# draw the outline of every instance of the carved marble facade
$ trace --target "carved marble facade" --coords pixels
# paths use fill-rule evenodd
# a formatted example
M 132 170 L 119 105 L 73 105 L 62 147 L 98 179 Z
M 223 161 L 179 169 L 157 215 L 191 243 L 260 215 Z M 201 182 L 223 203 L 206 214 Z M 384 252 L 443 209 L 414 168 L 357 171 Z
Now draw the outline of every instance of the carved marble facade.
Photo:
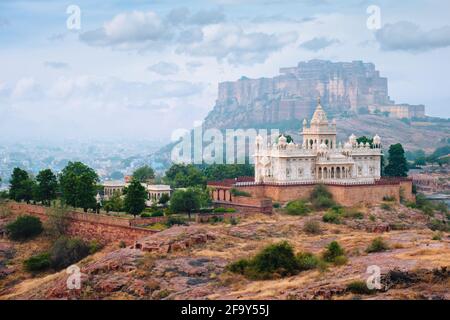
M 352 134 L 344 144 L 336 140 L 336 121 L 329 122 L 319 100 L 318 105 L 309 126 L 305 118 L 303 125 L 303 144 L 296 144 L 292 141 L 288 142 L 288 138 L 282 135 L 273 143 L 267 144 L 261 136 L 256 137 L 255 156 L 255 183 L 293 183 L 328 182 L 341 184 L 364 183 L 373 183 L 380 178 L 381 174 L 380 166 L 382 153 L 380 136 L 375 135 L 372 145 L 357 142 L 356 136 Z

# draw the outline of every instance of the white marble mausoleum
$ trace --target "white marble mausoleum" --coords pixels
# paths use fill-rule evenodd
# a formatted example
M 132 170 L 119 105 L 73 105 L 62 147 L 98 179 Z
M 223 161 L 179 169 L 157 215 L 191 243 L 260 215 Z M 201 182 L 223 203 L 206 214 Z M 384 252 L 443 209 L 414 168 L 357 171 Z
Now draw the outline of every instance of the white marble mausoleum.
M 287 184 L 294 183 L 316 183 L 357 184 L 371 184 L 380 179 L 381 173 L 381 158 L 382 154 L 381 141 L 379 135 L 374 136 L 372 145 L 357 142 L 356 136 L 352 134 L 346 142 L 338 142 L 336 136 L 336 121 L 329 122 L 319 100 L 318 105 L 308 127 L 308 121 L 304 119 L 302 132 L 303 140 L 301 144 L 297 144 L 282 135 L 273 143 L 266 144 L 261 136 L 257 136 L 255 150 L 255 183 L 262 183 Z

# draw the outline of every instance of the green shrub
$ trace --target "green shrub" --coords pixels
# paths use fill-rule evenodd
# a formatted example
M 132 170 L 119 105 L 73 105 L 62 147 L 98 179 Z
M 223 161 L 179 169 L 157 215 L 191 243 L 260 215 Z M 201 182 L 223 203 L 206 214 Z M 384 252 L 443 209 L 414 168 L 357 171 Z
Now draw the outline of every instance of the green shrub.
M 434 208 L 432 204 L 429 204 L 422 206 L 420 209 L 423 213 L 429 216 L 433 216 L 434 214 Z
M 219 208 L 216 208 L 212 211 L 215 213 L 225 213 L 226 211 L 226 209 L 222 207 L 217 207 Z
M 387 195 L 383 197 L 383 201 L 393 202 L 397 200 L 396 199 L 394 196 L 387 196 Z
M 416 209 L 417 207 L 416 203 L 412 201 L 407 201 L 405 205 L 409 208 Z
M 389 248 L 388 244 L 380 237 L 376 237 L 378 238 L 373 239 L 370 245 L 367 247 L 366 252 L 369 253 L 382 252 L 388 250 Z
M 153 211 L 150 215 L 152 217 L 160 217 L 164 216 L 164 212 L 161 210 L 155 210 L 157 211 Z
M 323 259 L 327 262 L 334 262 L 337 257 L 346 255 L 345 254 L 344 249 L 341 247 L 337 241 L 332 241 L 326 248 L 322 255 Z
M 315 187 L 310 196 L 310 200 L 314 208 L 318 210 L 330 208 L 336 204 L 333 200 L 332 195 L 324 185 L 319 184 Z
M 13 240 L 20 241 L 29 239 L 33 238 L 42 233 L 43 229 L 42 223 L 39 218 L 27 215 L 18 217 L 14 222 L 7 225 L 6 228 L 9 237 Z
M 146 212 L 144 212 L 140 214 L 140 217 L 143 218 L 147 218 L 151 217 L 151 214 Z
M 340 224 L 341 222 L 341 218 L 339 214 L 334 211 L 328 211 L 322 216 L 322 220 L 327 223 Z
M 372 214 L 369 216 L 369 220 L 373 222 L 377 221 L 376 220 L 376 216 Z
M 446 203 L 442 201 L 438 202 L 435 206 L 435 209 L 440 212 L 444 214 L 447 214 L 449 212 L 448 207 Z
M 313 254 L 309 252 L 305 252 L 303 253 L 298 253 L 296 257 L 297 259 L 298 266 L 298 270 L 302 271 L 307 270 L 313 269 L 317 267 L 320 259 Z
M 334 262 L 333 260 L 334 265 L 339 266 L 344 265 L 348 262 L 348 258 L 346 256 L 342 255 L 341 256 L 337 256 L 334 260 Z
M 165 224 L 169 227 L 173 226 L 174 225 L 186 225 L 187 223 L 186 219 L 181 217 L 174 216 L 170 215 L 172 216 L 169 216 Z
M 450 230 L 450 229 L 448 225 L 445 221 L 441 221 L 437 219 L 433 219 L 427 224 L 428 228 L 434 231 L 438 231 L 449 232 Z
M 223 222 L 224 220 L 225 219 L 221 216 L 212 216 L 209 220 L 210 223 L 214 223 Z
M 245 274 L 245 273 L 247 269 L 250 265 L 250 263 L 248 260 L 244 259 L 241 259 L 229 264 L 228 264 L 226 268 L 230 271 L 234 273 Z
M 51 257 L 52 267 L 58 270 L 69 266 L 76 262 L 77 262 L 84 258 L 90 254 L 91 248 L 89 244 L 82 240 L 77 238 L 70 238 L 60 237 L 54 244 L 50 252 Z
M 273 204 L 273 208 L 280 208 L 281 206 L 281 204 L 277 202 L 274 202 Z
M 375 292 L 377 290 L 369 289 L 365 281 L 354 281 L 347 284 L 346 290 L 354 294 L 371 294 Z
M 333 199 L 321 196 L 313 200 L 312 201 L 313 207 L 318 210 L 326 209 L 331 207 L 335 205 L 335 203 Z
M 251 279 L 271 279 L 280 276 L 289 276 L 298 273 L 299 269 L 297 260 L 294 254 L 293 247 L 288 242 L 284 241 L 279 243 L 267 246 L 251 259 L 242 259 L 227 266 L 228 271 L 242 274 Z
M 230 217 L 228 222 L 232 225 L 237 225 L 239 223 L 239 219 L 235 217 Z
M 233 208 L 229 207 L 231 208 L 226 208 L 225 212 L 228 213 L 235 213 L 237 210 L 234 208 Z
M 286 207 L 286 213 L 290 215 L 295 215 L 304 216 L 308 214 L 311 210 L 304 200 L 296 200 L 288 203 Z
M 354 209 L 346 209 L 343 214 L 344 217 L 347 218 L 358 219 L 362 219 L 364 218 L 364 214 L 363 213 L 358 211 Z
M 51 264 L 50 254 L 48 253 L 42 253 L 37 255 L 36 255 L 29 258 L 24 261 L 24 265 L 25 269 L 29 272 L 37 272 L 46 270 L 50 268 Z
M 380 208 L 386 211 L 391 211 L 392 209 L 391 205 L 387 203 L 382 203 L 380 206 Z
M 303 227 L 303 231 L 310 234 L 320 234 L 322 230 L 321 229 L 320 224 L 318 221 L 310 220 L 306 222 L 305 223 Z
M 92 254 L 93 254 L 99 251 L 103 248 L 103 245 L 99 242 L 97 240 L 93 240 L 89 242 L 89 253 Z
M 233 196 L 234 196 L 251 197 L 251 194 L 247 192 L 234 188 L 233 187 L 230 191 Z
M 252 263 L 254 270 L 260 274 L 270 274 L 277 273 L 282 276 L 286 276 L 295 274 L 297 270 L 297 261 L 295 257 L 293 248 L 288 242 L 284 241 L 279 243 L 270 245 L 265 248 L 259 253 L 254 257 Z

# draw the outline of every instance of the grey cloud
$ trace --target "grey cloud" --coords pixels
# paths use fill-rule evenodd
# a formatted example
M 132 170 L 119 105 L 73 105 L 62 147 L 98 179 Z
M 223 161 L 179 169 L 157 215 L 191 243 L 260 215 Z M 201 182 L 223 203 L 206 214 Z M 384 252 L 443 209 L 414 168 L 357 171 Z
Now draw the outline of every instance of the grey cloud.
M 190 44 L 188 43 L 198 42 L 202 41 L 204 36 L 203 31 L 199 28 L 190 28 L 188 29 L 183 31 L 179 33 L 178 39 L 179 43 Z
M 180 7 L 182 8 L 176 8 L 171 10 L 166 17 L 166 20 L 170 23 L 174 25 L 178 25 L 186 23 L 190 15 L 190 11 L 189 9 L 185 7 Z
M 202 26 L 224 22 L 226 18 L 225 14 L 219 9 L 201 10 L 193 14 L 192 15 L 189 9 L 184 7 L 172 9 L 168 14 L 165 19 L 169 23 L 173 25 L 197 25 Z
M 220 10 L 201 10 L 190 17 L 189 21 L 190 23 L 198 25 L 202 25 L 217 24 L 225 21 L 225 14 Z
M 148 67 L 148 70 L 164 76 L 177 74 L 179 71 L 179 67 L 175 64 L 162 61 L 158 63 Z
M 297 18 L 288 17 L 282 14 L 275 14 L 273 15 L 261 16 L 257 16 L 251 19 L 250 21 L 257 24 L 260 23 L 268 23 L 279 22 L 298 23 L 298 24 L 305 23 L 315 21 L 316 19 L 315 17 L 311 17 Z
M 423 31 L 418 25 L 407 21 L 402 21 L 392 24 L 387 24 L 375 33 L 375 37 L 379 44 L 382 50 L 391 51 L 399 50 L 402 51 L 410 51 L 415 52 L 426 51 L 450 46 L 450 26 L 445 26 L 427 31 Z
M 177 53 L 186 53 L 195 56 L 209 56 L 216 57 L 219 61 L 226 60 L 230 63 L 235 65 L 244 64 L 250 65 L 263 62 L 267 59 L 270 54 L 281 49 L 287 45 L 293 43 L 297 38 L 297 33 L 291 32 L 280 34 L 268 34 L 260 32 L 246 33 L 241 28 L 234 26 L 222 26 L 207 38 L 201 42 L 178 47 Z
M 85 32 L 80 35 L 80 40 L 92 46 L 104 46 L 123 50 L 154 51 L 169 48 L 174 48 L 175 52 L 189 54 L 195 56 L 207 56 L 214 57 L 219 60 L 226 60 L 233 64 L 251 64 L 264 62 L 270 54 L 281 49 L 297 39 L 297 32 L 288 32 L 280 34 L 271 34 L 260 32 L 247 33 L 235 25 L 219 23 L 225 20 L 224 14 L 220 10 L 200 11 L 191 16 L 187 9 L 181 9 L 173 10 L 163 19 L 153 12 L 143 12 L 135 11 L 131 13 L 123 13 L 116 16 L 111 20 L 105 23 L 102 28 Z M 210 25 L 207 38 L 202 28 L 206 25 Z
M 157 15 L 153 12 L 145 12 L 135 11 L 130 13 L 123 13 L 116 16 L 111 20 L 104 24 L 102 28 L 85 32 L 80 35 L 80 40 L 90 45 L 97 46 L 111 46 L 120 49 L 139 49 L 153 47 L 155 50 L 173 39 L 173 30 L 167 26 L 165 22 Z
M 316 37 L 312 39 L 307 41 L 300 44 L 300 47 L 305 49 L 308 50 L 317 52 L 318 51 L 326 48 L 334 44 L 339 43 L 340 43 L 340 41 L 336 39 L 330 39 L 323 37 Z
M 58 69 L 65 69 L 69 68 L 69 65 L 67 63 L 54 61 L 46 61 L 45 63 L 44 61 L 44 66 L 49 68 Z

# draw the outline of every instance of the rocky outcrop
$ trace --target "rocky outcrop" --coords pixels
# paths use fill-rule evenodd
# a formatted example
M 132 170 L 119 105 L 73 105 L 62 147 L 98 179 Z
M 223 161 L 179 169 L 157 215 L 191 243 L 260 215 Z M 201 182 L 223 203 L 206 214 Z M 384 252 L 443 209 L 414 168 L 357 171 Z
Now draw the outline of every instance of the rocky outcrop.
M 309 118 L 314 111 L 316 105 L 317 97 L 321 97 L 322 103 L 331 114 L 346 111 L 355 111 L 362 106 L 395 104 L 388 96 L 387 78 L 381 77 L 374 64 L 360 61 L 334 63 L 329 61 L 317 60 L 312 60 L 308 62 L 300 62 L 297 67 L 280 69 L 281 75 L 271 78 L 251 79 L 244 77 L 234 82 L 224 82 L 219 84 L 218 98 L 214 108 L 205 121 L 206 126 L 228 125 L 237 123 L 241 126 L 249 125 L 274 123 L 296 119 Z
M 195 227 L 177 226 L 178 227 L 173 227 L 167 230 L 149 237 L 143 238 L 135 242 L 134 248 L 147 252 L 151 252 L 163 254 L 185 250 L 192 247 L 207 243 L 209 241 L 216 239 L 216 237 L 213 233 L 205 231 Z

